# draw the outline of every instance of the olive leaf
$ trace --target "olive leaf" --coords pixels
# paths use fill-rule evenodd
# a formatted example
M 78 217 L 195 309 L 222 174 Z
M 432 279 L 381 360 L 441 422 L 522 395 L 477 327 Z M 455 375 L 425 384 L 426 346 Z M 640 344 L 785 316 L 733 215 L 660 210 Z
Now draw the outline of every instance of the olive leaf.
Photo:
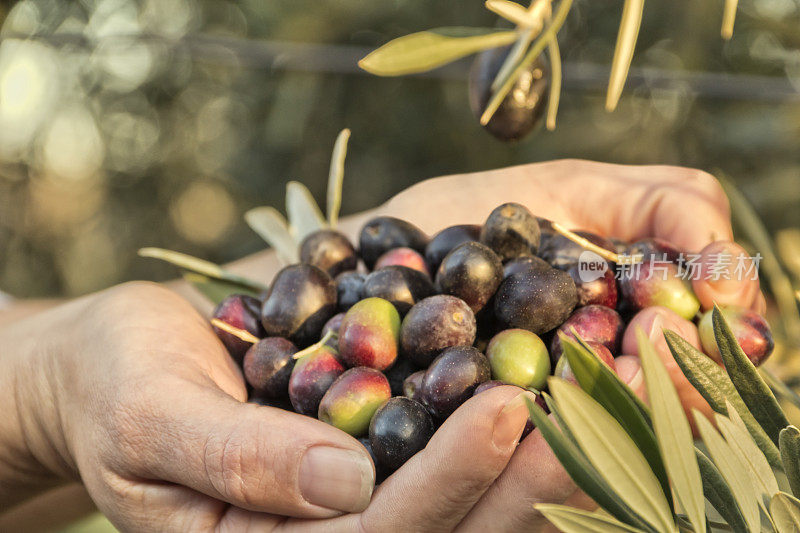
M 548 384 L 565 422 L 571 429 L 581 449 L 593 466 L 604 475 L 606 482 L 635 513 L 661 532 L 677 531 L 672 512 L 659 482 L 646 460 L 634 442 L 616 420 L 584 391 L 559 378 L 549 378 Z
M 779 437 L 780 451 L 784 470 L 792 492 L 796 495 L 800 495 L 800 430 L 796 427 L 792 425 L 782 429 Z
M 548 57 L 550 61 L 551 74 L 546 124 L 547 129 L 551 131 L 555 129 L 561 90 L 562 76 L 561 57 L 557 39 L 552 39 L 548 41 Z
M 466 56 L 486 49 L 504 46 L 516 41 L 517 33 L 513 31 L 479 28 L 455 28 L 439 28 L 410 34 L 393 40 L 375 50 L 359 61 L 358 65 L 363 69 L 373 74 L 381 76 L 397 76 L 422 72 L 433 69 Z
M 286 191 L 286 208 L 289 221 L 289 229 L 296 242 L 300 243 L 308 235 L 316 231 L 329 227 L 313 196 L 305 185 L 296 181 L 291 181 L 287 184 Z
M 770 512 L 778 533 L 800 533 L 800 501 L 792 496 L 783 492 L 779 492 L 773 496 L 770 502 Z
M 516 25 L 522 27 L 532 26 L 536 22 L 531 19 L 531 15 L 528 9 L 517 3 L 509 0 L 488 0 L 484 3 L 486 8 Z
M 138 256 L 159 259 L 177 266 L 183 269 L 215 279 L 226 281 L 240 288 L 235 292 L 252 291 L 259 292 L 265 290 L 266 286 L 258 282 L 232 273 L 224 269 L 220 266 L 214 263 L 179 252 L 159 248 L 149 247 L 138 249 Z
M 747 523 L 729 486 L 713 462 L 696 447 L 695 454 L 702 479 L 704 496 L 724 519 L 733 531 L 737 533 L 748 533 Z
M 567 358 L 571 369 L 582 389 L 607 410 L 627 432 L 644 456 L 658 479 L 669 503 L 671 502 L 669 481 L 654 432 L 651 427 L 646 407 L 640 408 L 637 402 L 638 398 L 607 365 L 603 363 L 589 346 L 585 344 L 577 333 L 572 333 L 577 336 L 577 341 L 562 334 L 560 338 L 563 349 L 563 356 Z
M 553 423 L 541 407 L 526 398 L 531 419 L 537 427 L 559 461 L 575 484 L 580 488 L 599 505 L 613 516 L 627 524 L 640 526 L 654 531 L 652 527 L 647 527 L 642 519 L 633 512 L 608 485 L 601 475 L 590 463 L 579 447 L 562 432 L 567 426 L 554 410 L 552 415 L 557 419 L 561 432 Z
M 738 0 L 725 0 L 723 12 L 723 16 L 721 30 L 721 34 L 722 38 L 727 40 L 732 37 L 736 13 L 738 5 Z
M 561 0 L 551 22 L 533 43 L 524 57 L 502 82 L 498 82 L 497 87 L 481 115 L 480 122 L 484 126 L 489 123 L 492 117 L 512 88 L 514 84 L 521 74 L 533 64 L 551 39 L 555 39 L 559 30 L 563 26 L 572 4 L 572 0 Z
M 246 212 L 244 216 L 245 220 L 251 229 L 255 232 L 270 245 L 273 247 L 281 260 L 285 263 L 293 264 L 299 262 L 298 247 L 294 239 L 290 234 L 288 224 L 283 216 L 275 209 L 271 207 L 257 207 Z
M 259 292 L 232 282 L 218 279 L 214 279 L 204 275 L 193 272 L 185 272 L 182 277 L 192 285 L 211 302 L 215 305 L 217 305 L 228 296 L 232 294 L 244 294 L 255 297 L 259 297 Z
M 636 333 L 641 363 L 652 413 L 653 426 L 663 462 L 672 484 L 672 488 L 677 499 L 696 531 L 703 532 L 706 528 L 705 503 L 703 493 L 703 486 L 699 468 L 694 455 L 694 443 L 690 426 L 684 412 L 677 392 L 664 365 L 651 342 L 641 329 L 637 328 Z
M 780 455 L 777 447 L 759 424 L 745 405 L 724 369 L 720 368 L 714 361 L 693 346 L 673 331 L 665 330 L 664 334 L 673 357 L 688 380 L 716 412 L 727 415 L 726 399 L 734 406 L 754 440 L 772 466 L 780 466 Z
M 644 4 L 644 0 L 625 0 L 612 63 L 605 106 L 607 111 L 613 111 L 616 107 L 621 95 L 627 78 L 635 47 L 641 23 Z
M 349 129 L 345 128 L 338 135 L 334 145 L 330 166 L 329 177 L 327 188 L 327 203 L 326 207 L 328 222 L 333 229 L 337 226 L 339 212 L 341 207 L 344 172 L 344 166 L 348 143 L 351 133 Z
M 597 513 L 554 504 L 536 504 L 535 509 L 542 513 L 548 520 L 560 530 L 566 533 L 582 533 L 589 531 L 600 533 L 639 533 L 643 530 L 625 524 L 613 518 L 603 516 Z
M 715 304 L 712 314 L 712 318 L 714 333 L 723 362 L 731 380 L 748 409 L 774 443 L 777 444 L 780 431 L 790 424 L 769 387 L 762 380 L 755 367 L 744 353 L 724 316 Z
M 745 519 L 749 531 L 760 531 L 760 520 L 758 498 L 752 487 L 750 476 L 746 470 L 746 466 L 741 463 L 737 455 L 733 452 L 728 444 L 705 417 L 698 410 L 693 410 L 697 428 L 713 460 L 729 487 Z

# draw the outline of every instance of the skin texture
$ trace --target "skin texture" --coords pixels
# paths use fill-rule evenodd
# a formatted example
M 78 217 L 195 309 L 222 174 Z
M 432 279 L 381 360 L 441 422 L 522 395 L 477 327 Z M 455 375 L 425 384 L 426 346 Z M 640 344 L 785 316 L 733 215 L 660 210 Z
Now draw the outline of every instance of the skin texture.
M 172 285 L 183 297 L 158 285 L 139 283 L 120 286 L 46 311 L 37 308 L 24 320 L 24 310 L 0 315 L 0 398 L 8 415 L 0 419 L 0 505 L 4 508 L 55 485 L 81 479 L 98 507 L 122 530 L 279 531 L 423 530 L 427 531 L 537 529 L 548 527 L 531 505 L 540 501 L 592 506 L 575 487 L 536 430 L 517 447 L 517 435 L 524 427 L 527 413 L 515 405 L 517 387 L 495 387 L 467 401 L 443 423 L 426 447 L 375 490 L 368 507 L 343 514 L 308 504 L 297 487 L 298 459 L 313 445 L 326 444 L 369 456 L 360 442 L 326 424 L 275 409 L 242 403 L 245 391 L 241 376 L 204 318 L 212 308 L 184 284 Z M 375 211 L 343 221 L 340 228 L 353 240 L 366 219 L 381 214 L 406 217 L 430 234 L 452 224 L 481 223 L 495 206 L 510 200 L 524 204 L 535 214 L 575 228 L 635 241 L 650 236 L 664 238 L 686 251 L 697 252 L 713 239 L 731 239 L 728 204 L 717 181 L 704 172 L 667 166 L 631 167 L 569 160 L 542 163 L 426 181 L 406 190 Z M 232 271 L 266 280 L 279 269 L 276 257 L 268 252 L 232 264 Z M 757 281 L 747 280 L 726 288 L 725 295 L 758 312 L 764 308 Z M 636 355 L 624 355 L 615 360 L 619 376 L 641 393 L 643 382 Z M 717 286 L 697 294 L 705 308 L 715 299 Z M 689 391 L 679 388 L 686 408 L 694 401 Z M 200 315 L 186 300 L 204 312 Z

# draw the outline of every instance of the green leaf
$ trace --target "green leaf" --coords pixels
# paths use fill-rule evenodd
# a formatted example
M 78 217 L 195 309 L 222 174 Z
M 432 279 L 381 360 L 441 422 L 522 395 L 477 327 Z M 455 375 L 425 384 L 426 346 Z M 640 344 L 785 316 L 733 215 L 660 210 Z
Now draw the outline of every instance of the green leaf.
M 760 519 L 758 497 L 752 486 L 751 479 L 746 469 L 746 465 L 742 464 L 738 457 L 706 418 L 699 411 L 694 410 L 697 428 L 717 467 L 730 488 L 743 515 L 750 531 L 760 531 Z
M 334 145 L 330 166 L 329 177 L 327 188 L 327 204 L 326 208 L 329 225 L 333 228 L 337 227 L 339 211 L 341 207 L 344 172 L 344 166 L 348 143 L 351 134 L 350 130 L 345 128 L 338 135 Z
M 576 339 L 561 334 L 561 343 L 571 369 L 581 387 L 585 391 L 611 414 L 627 432 L 642 452 L 651 468 L 658 478 L 668 502 L 672 503 L 667 473 L 660 454 L 656 437 L 651 427 L 647 408 L 629 387 L 605 364 L 601 361 L 592 348 L 584 342 L 576 332 L 572 332 Z
M 772 469 L 765 457 L 753 440 L 737 411 L 728 403 L 728 417 L 716 414 L 717 427 L 723 435 L 728 443 L 743 463 L 747 464 L 757 483 L 768 501 L 779 489 L 778 484 Z
M 265 290 L 267 287 L 257 282 L 241 276 L 234 274 L 211 262 L 185 254 L 179 252 L 158 248 L 149 247 L 138 250 L 138 256 L 159 259 L 180 267 L 183 269 L 215 279 L 226 281 L 239 287 L 239 292 L 247 290 L 258 292 Z
M 557 39 L 550 39 L 548 43 L 547 47 L 551 70 L 551 76 L 548 101 L 547 109 L 546 128 L 551 131 L 555 129 L 561 90 L 562 77 L 561 56 Z
M 606 110 L 613 111 L 616 107 L 624 87 L 633 55 L 640 27 L 644 4 L 644 0 L 625 0 L 621 21 L 619 27 L 607 93 L 606 104 Z
M 702 481 L 698 465 L 694 455 L 694 443 L 690 426 L 686 417 L 676 390 L 664 365 L 651 342 L 641 329 L 637 328 L 636 334 L 642 368 L 646 382 L 648 397 L 650 402 L 654 429 L 663 461 L 677 499 L 696 531 L 703 532 L 706 528 L 705 505 Z
M 497 83 L 498 87 L 487 104 L 479 120 L 482 125 L 488 124 L 494 114 L 511 90 L 514 84 L 521 74 L 533 64 L 551 39 L 555 39 L 559 30 L 563 26 L 572 4 L 572 0 L 561 0 L 551 22 L 534 42 L 523 58 L 501 83 Z
M 232 294 L 245 294 L 256 297 L 259 297 L 259 292 L 228 281 L 210 278 L 210 277 L 192 272 L 187 272 L 183 274 L 183 278 L 192 285 L 210 301 L 216 305 L 218 304 L 228 296 Z
M 574 442 L 567 438 L 563 432 L 567 427 L 563 420 L 558 419 L 554 412 L 554 416 L 559 422 L 562 432 L 555 426 L 543 409 L 526 398 L 531 419 L 546 441 L 565 470 L 578 487 L 582 490 L 601 507 L 618 519 L 628 524 L 646 527 L 644 521 L 631 510 L 608 485 L 600 474 L 589 462 L 583 453 Z
M 534 21 L 528 9 L 517 3 L 509 0 L 487 0 L 485 3 L 486 8 L 516 25 L 523 27 L 531 26 Z
M 777 533 L 800 533 L 800 501 L 785 493 L 781 492 L 774 495 L 770 502 L 770 513 L 777 529 Z
M 314 232 L 328 227 L 327 223 L 324 217 L 312 195 L 306 186 L 299 182 L 295 181 L 291 181 L 287 184 L 286 191 L 286 206 L 289 223 L 290 232 L 297 243 L 301 243 L 306 236 Z
M 584 533 L 588 531 L 600 533 L 639 533 L 643 530 L 630 526 L 612 518 L 602 516 L 596 513 L 555 504 L 536 504 L 535 509 L 542 513 L 548 520 L 560 530 L 566 533 Z
M 754 417 L 776 445 L 780 431 L 789 425 L 788 421 L 771 390 L 761 378 L 755 367 L 743 351 L 723 314 L 715 304 L 712 314 L 712 319 L 715 338 L 724 364 L 730 378 L 742 399 Z
M 777 447 L 759 424 L 745 405 L 725 370 L 674 332 L 667 330 L 664 334 L 672 354 L 685 376 L 716 412 L 727 415 L 726 401 L 730 402 L 735 408 L 747 427 L 754 440 L 772 466 L 780 466 L 780 456 Z
M 397 76 L 428 71 L 466 56 L 487 49 L 505 46 L 515 41 L 517 37 L 517 32 L 492 29 L 455 27 L 457 28 L 438 28 L 411 34 L 393 40 L 370 53 L 358 63 L 361 68 L 373 74 L 381 76 Z
M 290 234 L 288 224 L 283 216 L 275 209 L 271 207 L 257 207 L 246 212 L 244 218 L 250 228 L 254 231 L 273 248 L 284 263 L 293 264 L 299 262 L 298 245 Z
M 607 483 L 634 512 L 660 531 L 677 531 L 672 512 L 659 482 L 646 460 L 633 441 L 615 419 L 605 409 L 582 390 L 559 378 L 549 378 L 550 391 L 557 403 L 563 417 L 590 463 L 603 474 Z
M 720 472 L 711 460 L 695 447 L 695 454 L 701 474 L 704 494 L 706 498 L 732 529 L 735 533 L 748 533 L 747 525 L 743 515 L 730 488 Z
M 796 496 L 800 494 L 800 430 L 792 424 L 782 430 L 779 436 L 779 441 L 781 457 L 783 464 L 783 468 L 788 480 L 791 490 Z

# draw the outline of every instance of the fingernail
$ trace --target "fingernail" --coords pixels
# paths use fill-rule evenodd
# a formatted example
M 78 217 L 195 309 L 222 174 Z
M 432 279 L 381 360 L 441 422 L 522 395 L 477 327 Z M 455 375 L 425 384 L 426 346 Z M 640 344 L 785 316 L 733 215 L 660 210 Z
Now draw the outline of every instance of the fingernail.
M 345 512 L 361 512 L 368 506 L 373 491 L 375 478 L 372 463 L 366 455 L 355 451 L 332 447 L 316 446 L 307 450 L 301 461 L 299 471 L 299 485 L 302 496 L 311 504 Z
M 529 415 L 528 409 L 525 399 L 526 397 L 533 401 L 535 400 L 535 394 L 528 392 L 523 392 L 518 395 L 509 401 L 498 414 L 495 420 L 493 434 L 493 442 L 497 448 L 504 450 L 516 445 L 523 431 Z

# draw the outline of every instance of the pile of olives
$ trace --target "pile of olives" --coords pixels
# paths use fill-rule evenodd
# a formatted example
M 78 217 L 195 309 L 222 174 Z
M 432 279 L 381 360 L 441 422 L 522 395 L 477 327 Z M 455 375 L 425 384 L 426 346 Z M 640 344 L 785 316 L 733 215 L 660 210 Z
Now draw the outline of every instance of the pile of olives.
M 308 235 L 300 245 L 301 263 L 283 267 L 261 298 L 231 294 L 214 310 L 215 331 L 245 375 L 252 401 L 314 417 L 359 438 L 373 455 L 379 474 L 388 475 L 424 447 L 439 425 L 462 404 L 477 393 L 502 384 L 538 391 L 546 389 L 548 375 L 574 379 L 562 353 L 560 332 L 580 335 L 612 370 L 619 354 L 637 354 L 632 332 L 635 325 L 658 319 L 663 326 L 681 332 L 692 331 L 710 357 L 718 359 L 708 316 L 703 317 L 690 284 L 681 277 L 680 251 L 665 241 L 652 238 L 629 244 L 581 231 L 579 235 L 605 250 L 641 254 L 645 271 L 650 257 L 664 258 L 666 276 L 622 274 L 615 263 L 588 282 L 577 267 L 584 248 L 517 203 L 506 203 L 494 209 L 483 225 L 459 225 L 445 228 L 431 238 L 409 222 L 388 216 L 371 219 L 361 230 L 357 247 L 342 233 L 327 228 Z M 723 309 L 744 350 L 756 364 L 769 355 L 774 344 L 766 321 L 749 310 L 730 307 Z M 261 340 L 251 344 L 235 332 L 240 329 Z

